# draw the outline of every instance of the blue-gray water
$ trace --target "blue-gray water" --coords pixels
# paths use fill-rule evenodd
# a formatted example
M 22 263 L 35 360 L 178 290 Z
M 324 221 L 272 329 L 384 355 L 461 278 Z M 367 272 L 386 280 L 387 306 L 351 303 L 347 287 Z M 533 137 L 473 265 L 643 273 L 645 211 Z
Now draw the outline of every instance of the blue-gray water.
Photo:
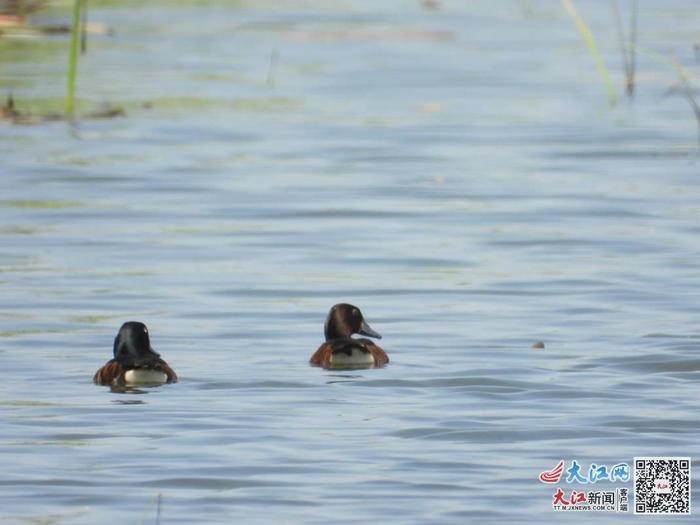
M 696 123 L 687 100 L 667 92 L 677 81 L 673 60 L 698 73 L 693 51 L 700 15 L 696 1 L 640 3 L 638 94 L 632 103 L 622 96 L 622 65 L 609 2 L 577 3 L 593 29 L 621 99 L 612 110 L 590 55 L 558 1 L 442 2 L 440 10 L 423 10 L 419 1 L 318 2 L 116 3 L 91 6 L 90 19 L 110 26 L 113 36 L 92 36 L 79 68 L 79 95 L 90 103 L 127 103 L 127 118 L 25 126 L 0 125 L 0 451 L 0 523 L 155 523 L 160 494 L 160 523 L 419 523 L 664 522 L 614 513 L 554 515 L 551 490 L 536 478 L 563 457 L 587 464 L 630 462 L 634 456 L 700 456 L 700 179 Z M 343 300 L 360 306 L 393 360 L 387 368 L 336 374 L 307 366 L 307 360 L 321 341 L 324 317 L 332 304 Z M 110 357 L 112 340 L 123 320 L 147 322 L 154 346 L 181 376 L 181 383 L 122 395 L 91 384 L 92 373 Z M 12 84 L 16 100 L 62 95 L 66 38 L 0 41 L 1 83 Z M 35 46 L 48 47 L 38 58 L 19 59 Z

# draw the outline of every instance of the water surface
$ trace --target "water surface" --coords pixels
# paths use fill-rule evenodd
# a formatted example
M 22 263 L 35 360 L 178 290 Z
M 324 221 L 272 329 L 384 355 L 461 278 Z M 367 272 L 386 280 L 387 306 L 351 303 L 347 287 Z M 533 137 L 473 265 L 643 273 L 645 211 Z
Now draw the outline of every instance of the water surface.
M 113 28 L 113 36 L 96 36 L 80 65 L 79 91 L 84 104 L 119 103 L 127 107 L 126 119 L 0 127 L 0 358 L 2 362 L 0 522 L 11 523 L 155 523 L 159 503 L 161 523 L 424 523 L 588 521 L 591 515 L 552 515 L 550 490 L 536 476 L 562 458 L 612 464 L 639 456 L 700 455 L 699 395 L 700 183 L 695 119 L 683 97 L 665 95 L 676 79 L 671 66 L 640 56 L 638 95 L 612 109 L 581 39 L 557 2 L 443 2 L 440 10 L 423 10 L 419 2 L 311 2 L 112 3 L 91 7 L 90 17 Z M 338 301 L 360 305 L 393 361 L 385 369 L 332 373 L 307 366 L 307 359 L 320 343 L 326 311 Z M 118 326 L 129 319 L 149 324 L 153 345 L 181 376 L 181 383 L 125 395 L 92 385 L 91 374 L 109 358 Z M 700 9 L 694 2 L 680 0 L 641 6 L 639 44 L 697 71 L 692 50 Z M 61 96 L 64 62 L 34 41 L 0 42 L 3 81 L 13 80 L 16 100 Z M 617 85 L 622 87 L 622 67 L 608 3 L 582 6 Z M 600 523 L 651 521 L 639 517 L 600 513 L 594 517 Z

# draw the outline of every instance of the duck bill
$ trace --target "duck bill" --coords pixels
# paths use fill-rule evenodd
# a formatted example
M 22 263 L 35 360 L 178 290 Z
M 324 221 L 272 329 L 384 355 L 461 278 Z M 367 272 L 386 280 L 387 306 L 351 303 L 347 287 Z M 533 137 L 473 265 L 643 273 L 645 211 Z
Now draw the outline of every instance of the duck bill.
M 360 328 L 358 332 L 360 334 L 379 339 L 383 338 L 382 337 L 379 333 L 374 330 L 363 320 Z

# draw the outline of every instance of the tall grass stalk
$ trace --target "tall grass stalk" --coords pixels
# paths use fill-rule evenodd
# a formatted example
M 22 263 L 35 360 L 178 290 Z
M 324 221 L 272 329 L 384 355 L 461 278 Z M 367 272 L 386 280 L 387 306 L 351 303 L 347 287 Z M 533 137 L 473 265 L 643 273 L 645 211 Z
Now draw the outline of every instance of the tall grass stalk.
M 696 99 L 694 94 L 700 87 L 700 83 L 692 77 L 688 70 L 683 67 L 677 59 L 670 59 L 658 53 L 643 49 L 636 49 L 637 53 L 660 64 L 669 65 L 675 70 L 679 80 L 678 84 L 671 88 L 667 93 L 674 94 L 679 93 L 685 97 L 689 104 L 695 116 L 698 127 L 698 139 L 700 147 L 700 105 Z
M 607 69 L 603 61 L 591 29 L 577 10 L 572 0 L 562 0 L 563 6 L 567 13 L 573 20 L 578 31 L 582 37 L 597 67 L 599 74 L 607 92 L 610 104 L 614 107 L 617 102 L 617 97 L 614 87 Z
M 681 65 L 678 60 L 674 60 L 673 64 L 679 77 L 680 83 L 680 90 L 688 102 L 694 114 L 698 128 L 698 134 L 699 148 L 700 146 L 700 106 L 695 97 L 692 82 L 690 75 Z
M 698 127 L 698 145 L 700 148 L 700 106 L 694 96 L 691 90 L 686 86 L 686 89 L 684 90 L 684 94 L 690 105 L 694 113 Z
M 73 119 L 75 106 L 75 88 L 77 72 L 77 66 L 80 44 L 81 10 L 83 6 L 83 0 L 74 0 L 71 31 L 71 37 L 69 55 L 69 62 L 65 112 L 68 119 Z
M 616 20 L 616 24 L 626 77 L 625 85 L 628 96 L 632 97 L 634 95 L 635 85 L 636 55 L 637 24 L 638 4 L 638 0 L 632 0 L 629 31 L 630 31 L 628 39 L 625 34 L 620 10 L 618 0 L 611 0 L 612 5 Z
M 156 506 L 156 514 L 155 525 L 161 525 L 161 519 L 162 497 L 162 493 L 158 492 L 154 497 L 149 499 L 147 508 L 144 511 L 139 522 L 139 525 L 145 525 L 147 516 L 152 510 L 151 506 L 154 499 Z
M 687 69 L 682 66 L 676 58 L 669 58 L 657 52 L 651 51 L 642 47 L 638 47 L 636 51 L 638 55 L 642 56 L 658 64 L 672 68 L 682 82 L 686 83 L 690 86 L 694 86 L 696 89 L 700 89 L 700 82 L 693 77 Z

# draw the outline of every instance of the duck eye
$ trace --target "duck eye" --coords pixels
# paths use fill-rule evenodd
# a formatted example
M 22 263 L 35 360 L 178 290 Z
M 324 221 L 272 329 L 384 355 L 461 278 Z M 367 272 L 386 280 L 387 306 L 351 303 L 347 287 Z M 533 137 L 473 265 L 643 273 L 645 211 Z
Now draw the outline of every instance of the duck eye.
M 144 329 L 144 333 L 146 333 L 147 335 L 148 331 L 148 330 L 145 326 Z

